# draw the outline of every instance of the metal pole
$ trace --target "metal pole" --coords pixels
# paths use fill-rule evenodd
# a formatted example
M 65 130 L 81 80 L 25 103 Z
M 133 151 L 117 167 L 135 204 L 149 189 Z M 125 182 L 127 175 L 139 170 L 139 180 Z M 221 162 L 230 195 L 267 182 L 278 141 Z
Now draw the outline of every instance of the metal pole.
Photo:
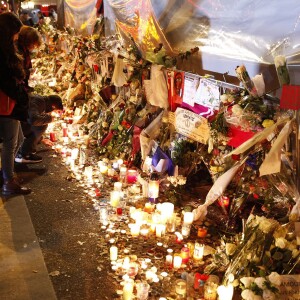
M 300 191 L 300 154 L 300 127 L 300 111 L 297 111 L 296 114 L 296 124 L 295 149 L 295 153 L 294 157 L 295 161 L 296 169 L 295 183 L 298 191 Z

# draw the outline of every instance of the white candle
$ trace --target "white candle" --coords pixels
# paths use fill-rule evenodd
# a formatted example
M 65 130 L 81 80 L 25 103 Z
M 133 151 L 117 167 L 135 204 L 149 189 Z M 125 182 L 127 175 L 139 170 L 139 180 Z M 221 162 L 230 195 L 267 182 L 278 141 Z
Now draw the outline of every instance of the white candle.
M 161 237 L 165 234 L 166 226 L 163 224 L 157 224 L 156 227 L 156 237 Z
M 140 231 L 140 225 L 138 224 L 132 224 L 131 227 L 131 235 L 135 237 L 139 235 Z
M 142 228 L 140 231 L 141 235 L 143 236 L 147 236 L 149 232 L 149 229 L 147 228 Z
M 227 286 L 222 285 L 217 288 L 217 292 L 219 297 L 218 299 L 221 300 L 232 300 L 234 289 L 232 284 L 230 284 Z
M 122 182 L 115 182 L 114 185 L 114 190 L 117 191 L 121 191 L 122 189 Z
M 74 161 L 75 160 L 78 158 L 79 153 L 79 149 L 77 148 L 73 149 L 71 151 L 71 157 Z
M 123 292 L 123 300 L 129 300 L 133 299 L 133 294 L 134 282 L 133 280 L 129 280 L 124 283 Z
M 166 255 L 166 264 L 171 265 L 172 265 L 173 260 L 173 256 L 171 255 Z
M 121 195 L 119 191 L 111 191 L 110 196 L 110 203 L 112 207 L 117 207 L 120 201 L 121 197 Z
M 162 219 L 166 222 L 171 218 L 174 212 L 174 204 L 169 202 L 165 202 L 161 204 L 161 211 Z
M 191 225 L 193 222 L 193 217 L 194 219 L 193 212 L 185 212 L 184 215 L 184 224 L 186 224 Z
M 125 177 L 127 173 L 127 167 L 123 166 L 121 166 L 120 169 L 120 175 L 121 177 Z
M 111 246 L 110 249 L 110 260 L 114 261 L 117 260 L 118 254 L 118 248 L 115 246 Z
M 173 262 L 173 266 L 175 269 L 179 269 L 180 268 L 182 263 L 182 259 L 181 256 L 177 255 L 175 257 L 174 255 Z
M 204 251 L 204 246 L 203 244 L 195 243 L 194 251 L 193 256 L 194 259 L 197 260 L 201 260 L 203 259 Z
M 106 174 L 108 170 L 107 164 L 106 166 L 105 164 L 100 166 L 100 170 L 101 174 Z

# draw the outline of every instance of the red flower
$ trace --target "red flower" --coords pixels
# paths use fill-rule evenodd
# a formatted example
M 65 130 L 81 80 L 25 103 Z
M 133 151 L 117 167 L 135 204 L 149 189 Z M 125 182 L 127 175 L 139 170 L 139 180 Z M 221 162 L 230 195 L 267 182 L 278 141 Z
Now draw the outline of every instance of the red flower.
M 259 195 L 255 193 L 254 192 L 253 196 L 255 199 L 259 199 Z

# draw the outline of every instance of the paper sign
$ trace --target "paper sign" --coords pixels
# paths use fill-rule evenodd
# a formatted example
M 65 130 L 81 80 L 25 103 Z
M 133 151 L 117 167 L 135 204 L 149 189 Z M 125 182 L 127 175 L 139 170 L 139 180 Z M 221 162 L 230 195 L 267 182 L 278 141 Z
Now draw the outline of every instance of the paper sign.
M 300 108 L 300 86 L 292 85 L 283 85 L 282 90 L 282 92 L 280 102 L 280 108 L 284 109 L 288 109 L 297 110 Z
M 191 106 L 194 106 L 194 99 L 199 83 L 199 78 L 197 78 L 194 76 L 189 76 L 189 74 L 185 74 L 184 83 L 184 89 L 183 98 L 183 102 Z
M 210 128 L 209 128 L 207 119 L 196 114 L 188 110 L 181 108 L 177 108 L 175 112 L 175 118 L 174 122 L 175 130 L 179 133 L 195 141 L 205 144 L 207 143 L 210 133 Z
M 194 99 L 194 102 L 201 105 L 215 109 L 218 109 L 220 104 L 220 94 L 219 87 L 211 82 L 211 81 L 202 78 L 201 80 Z
M 277 299 L 282 300 L 300 300 L 300 275 L 281 275 L 281 284 L 279 288 L 280 291 L 278 296 Z

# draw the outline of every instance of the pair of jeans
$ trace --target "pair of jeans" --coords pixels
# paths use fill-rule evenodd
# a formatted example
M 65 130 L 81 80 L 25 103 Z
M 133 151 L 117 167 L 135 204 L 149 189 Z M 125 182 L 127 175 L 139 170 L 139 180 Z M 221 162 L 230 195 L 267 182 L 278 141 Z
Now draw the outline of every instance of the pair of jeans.
M 0 117 L 0 137 L 2 140 L 1 161 L 2 167 L 2 175 L 4 180 L 9 180 L 13 179 L 14 175 L 14 160 L 20 146 L 23 142 L 24 138 L 20 124 L 20 121 L 4 117 Z
M 38 143 L 41 141 L 42 137 L 46 130 L 48 126 L 48 125 L 37 126 L 33 126 L 27 123 L 22 122 L 21 125 L 23 133 L 23 134 L 25 138 L 22 145 L 19 150 L 19 153 L 24 157 L 36 151 Z

